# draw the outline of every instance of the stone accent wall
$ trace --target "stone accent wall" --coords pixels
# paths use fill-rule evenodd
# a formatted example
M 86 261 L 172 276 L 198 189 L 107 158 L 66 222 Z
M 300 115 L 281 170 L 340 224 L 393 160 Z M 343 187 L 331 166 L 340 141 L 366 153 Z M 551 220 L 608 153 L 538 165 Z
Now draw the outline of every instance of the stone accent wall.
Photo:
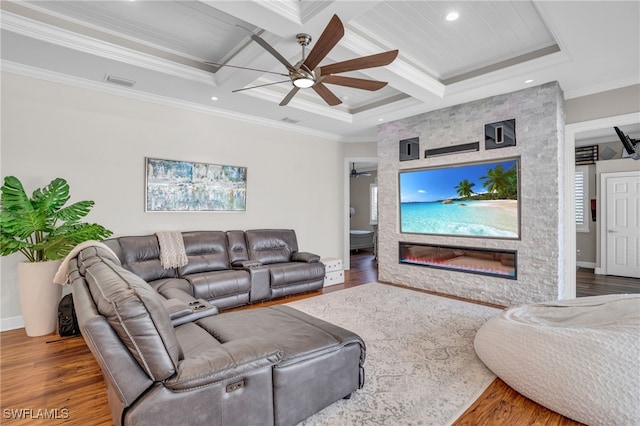
M 562 90 L 556 81 L 535 87 L 443 109 L 380 125 L 378 129 L 379 241 L 379 280 L 507 306 L 533 302 L 558 299 L 564 269 L 563 208 L 561 201 L 563 194 L 562 181 L 566 178 L 562 166 L 566 153 L 564 142 L 564 103 Z M 513 240 L 407 234 L 399 233 L 399 201 L 398 174 L 399 170 L 449 165 L 506 158 L 520 157 L 520 214 L 521 240 Z M 514 280 L 403 264 L 398 263 L 398 241 L 474 247 L 518 250 L 518 279 Z M 484 150 L 484 125 L 512 118 L 516 120 L 516 146 L 490 150 Z M 466 143 L 480 141 L 480 151 L 424 158 L 424 150 Z M 398 157 L 398 141 L 416 136 L 420 138 L 421 159 L 399 162 Z

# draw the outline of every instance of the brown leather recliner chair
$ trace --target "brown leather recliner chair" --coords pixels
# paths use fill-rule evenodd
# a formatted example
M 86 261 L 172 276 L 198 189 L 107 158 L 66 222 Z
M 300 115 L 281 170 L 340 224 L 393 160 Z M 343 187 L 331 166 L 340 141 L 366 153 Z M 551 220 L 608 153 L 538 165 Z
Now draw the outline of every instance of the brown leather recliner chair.
M 189 300 L 165 299 L 140 277 L 122 267 L 117 257 L 101 247 L 87 247 L 68 263 L 78 321 L 84 338 L 102 369 L 114 424 L 156 425 L 161 424 L 216 425 L 294 425 L 363 386 L 365 347 L 361 338 L 349 331 L 285 306 L 270 307 L 215 315 L 217 308 L 210 309 L 196 320 L 174 326 L 166 305 L 189 304 Z

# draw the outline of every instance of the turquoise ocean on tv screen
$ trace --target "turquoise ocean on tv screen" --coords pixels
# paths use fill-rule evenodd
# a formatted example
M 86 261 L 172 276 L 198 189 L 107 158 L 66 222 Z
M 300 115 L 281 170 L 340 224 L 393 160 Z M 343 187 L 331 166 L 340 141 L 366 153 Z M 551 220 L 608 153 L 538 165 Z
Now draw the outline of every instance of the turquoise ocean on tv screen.
M 450 204 L 443 204 L 441 200 L 436 202 L 417 202 L 401 204 L 401 233 L 419 233 L 502 238 L 518 238 L 518 226 L 517 209 L 502 209 L 487 205 L 481 201 L 474 201 L 454 202 Z

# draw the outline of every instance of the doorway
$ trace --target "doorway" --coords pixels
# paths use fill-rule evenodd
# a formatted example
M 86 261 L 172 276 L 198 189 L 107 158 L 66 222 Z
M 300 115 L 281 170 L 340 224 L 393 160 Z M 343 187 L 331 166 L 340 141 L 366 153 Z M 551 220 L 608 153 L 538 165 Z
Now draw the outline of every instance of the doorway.
M 615 126 L 635 124 L 640 122 L 640 112 L 616 116 L 565 125 L 565 141 L 567 150 L 564 161 L 564 192 L 567 196 L 563 197 L 564 201 L 562 205 L 564 224 L 563 238 L 565 250 L 564 269 L 561 273 L 563 280 L 560 284 L 558 290 L 559 299 L 571 299 L 576 297 L 576 234 L 575 211 L 575 189 L 574 185 L 575 169 L 575 158 L 573 154 L 576 144 L 576 138 L 580 138 L 581 134 L 602 129 L 611 129 Z
M 350 247 L 351 243 L 350 238 L 351 221 L 350 208 L 352 206 L 351 179 L 359 179 L 363 180 L 370 177 L 362 175 L 362 178 L 352 178 L 353 165 L 356 165 L 355 169 L 358 173 L 373 172 L 377 175 L 378 157 L 346 157 L 344 161 L 344 207 L 343 211 L 345 212 L 343 230 L 344 240 L 343 261 L 344 269 L 347 270 L 351 268 Z M 368 212 L 368 206 L 357 209 L 362 213 L 366 209 Z M 367 200 L 368 198 L 368 190 L 367 192 Z M 361 199 L 362 197 L 357 197 Z

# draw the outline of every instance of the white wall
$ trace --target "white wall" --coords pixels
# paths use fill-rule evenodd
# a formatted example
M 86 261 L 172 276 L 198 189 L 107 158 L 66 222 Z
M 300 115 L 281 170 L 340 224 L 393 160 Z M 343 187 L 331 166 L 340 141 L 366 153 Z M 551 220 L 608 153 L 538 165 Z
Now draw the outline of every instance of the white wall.
M 640 110 L 640 84 L 635 84 L 630 86 L 570 99 L 565 100 L 566 120 L 567 124 L 587 121 L 607 117 L 618 116 L 636 112 Z
M 20 178 L 28 192 L 47 184 L 57 176 L 69 180 L 72 202 L 90 198 L 96 205 L 86 220 L 99 223 L 113 231 L 115 236 L 149 234 L 159 230 L 222 230 L 272 227 L 296 229 L 300 249 L 332 257 L 343 257 L 343 146 L 340 142 L 215 116 L 82 89 L 8 73 L 2 73 L 1 176 L 14 175 Z M 144 160 L 144 156 L 248 167 L 247 211 L 232 213 L 144 213 Z M 17 282 L 17 262 L 24 260 L 20 254 L 2 258 L 0 320 L 7 324 L 20 316 Z

